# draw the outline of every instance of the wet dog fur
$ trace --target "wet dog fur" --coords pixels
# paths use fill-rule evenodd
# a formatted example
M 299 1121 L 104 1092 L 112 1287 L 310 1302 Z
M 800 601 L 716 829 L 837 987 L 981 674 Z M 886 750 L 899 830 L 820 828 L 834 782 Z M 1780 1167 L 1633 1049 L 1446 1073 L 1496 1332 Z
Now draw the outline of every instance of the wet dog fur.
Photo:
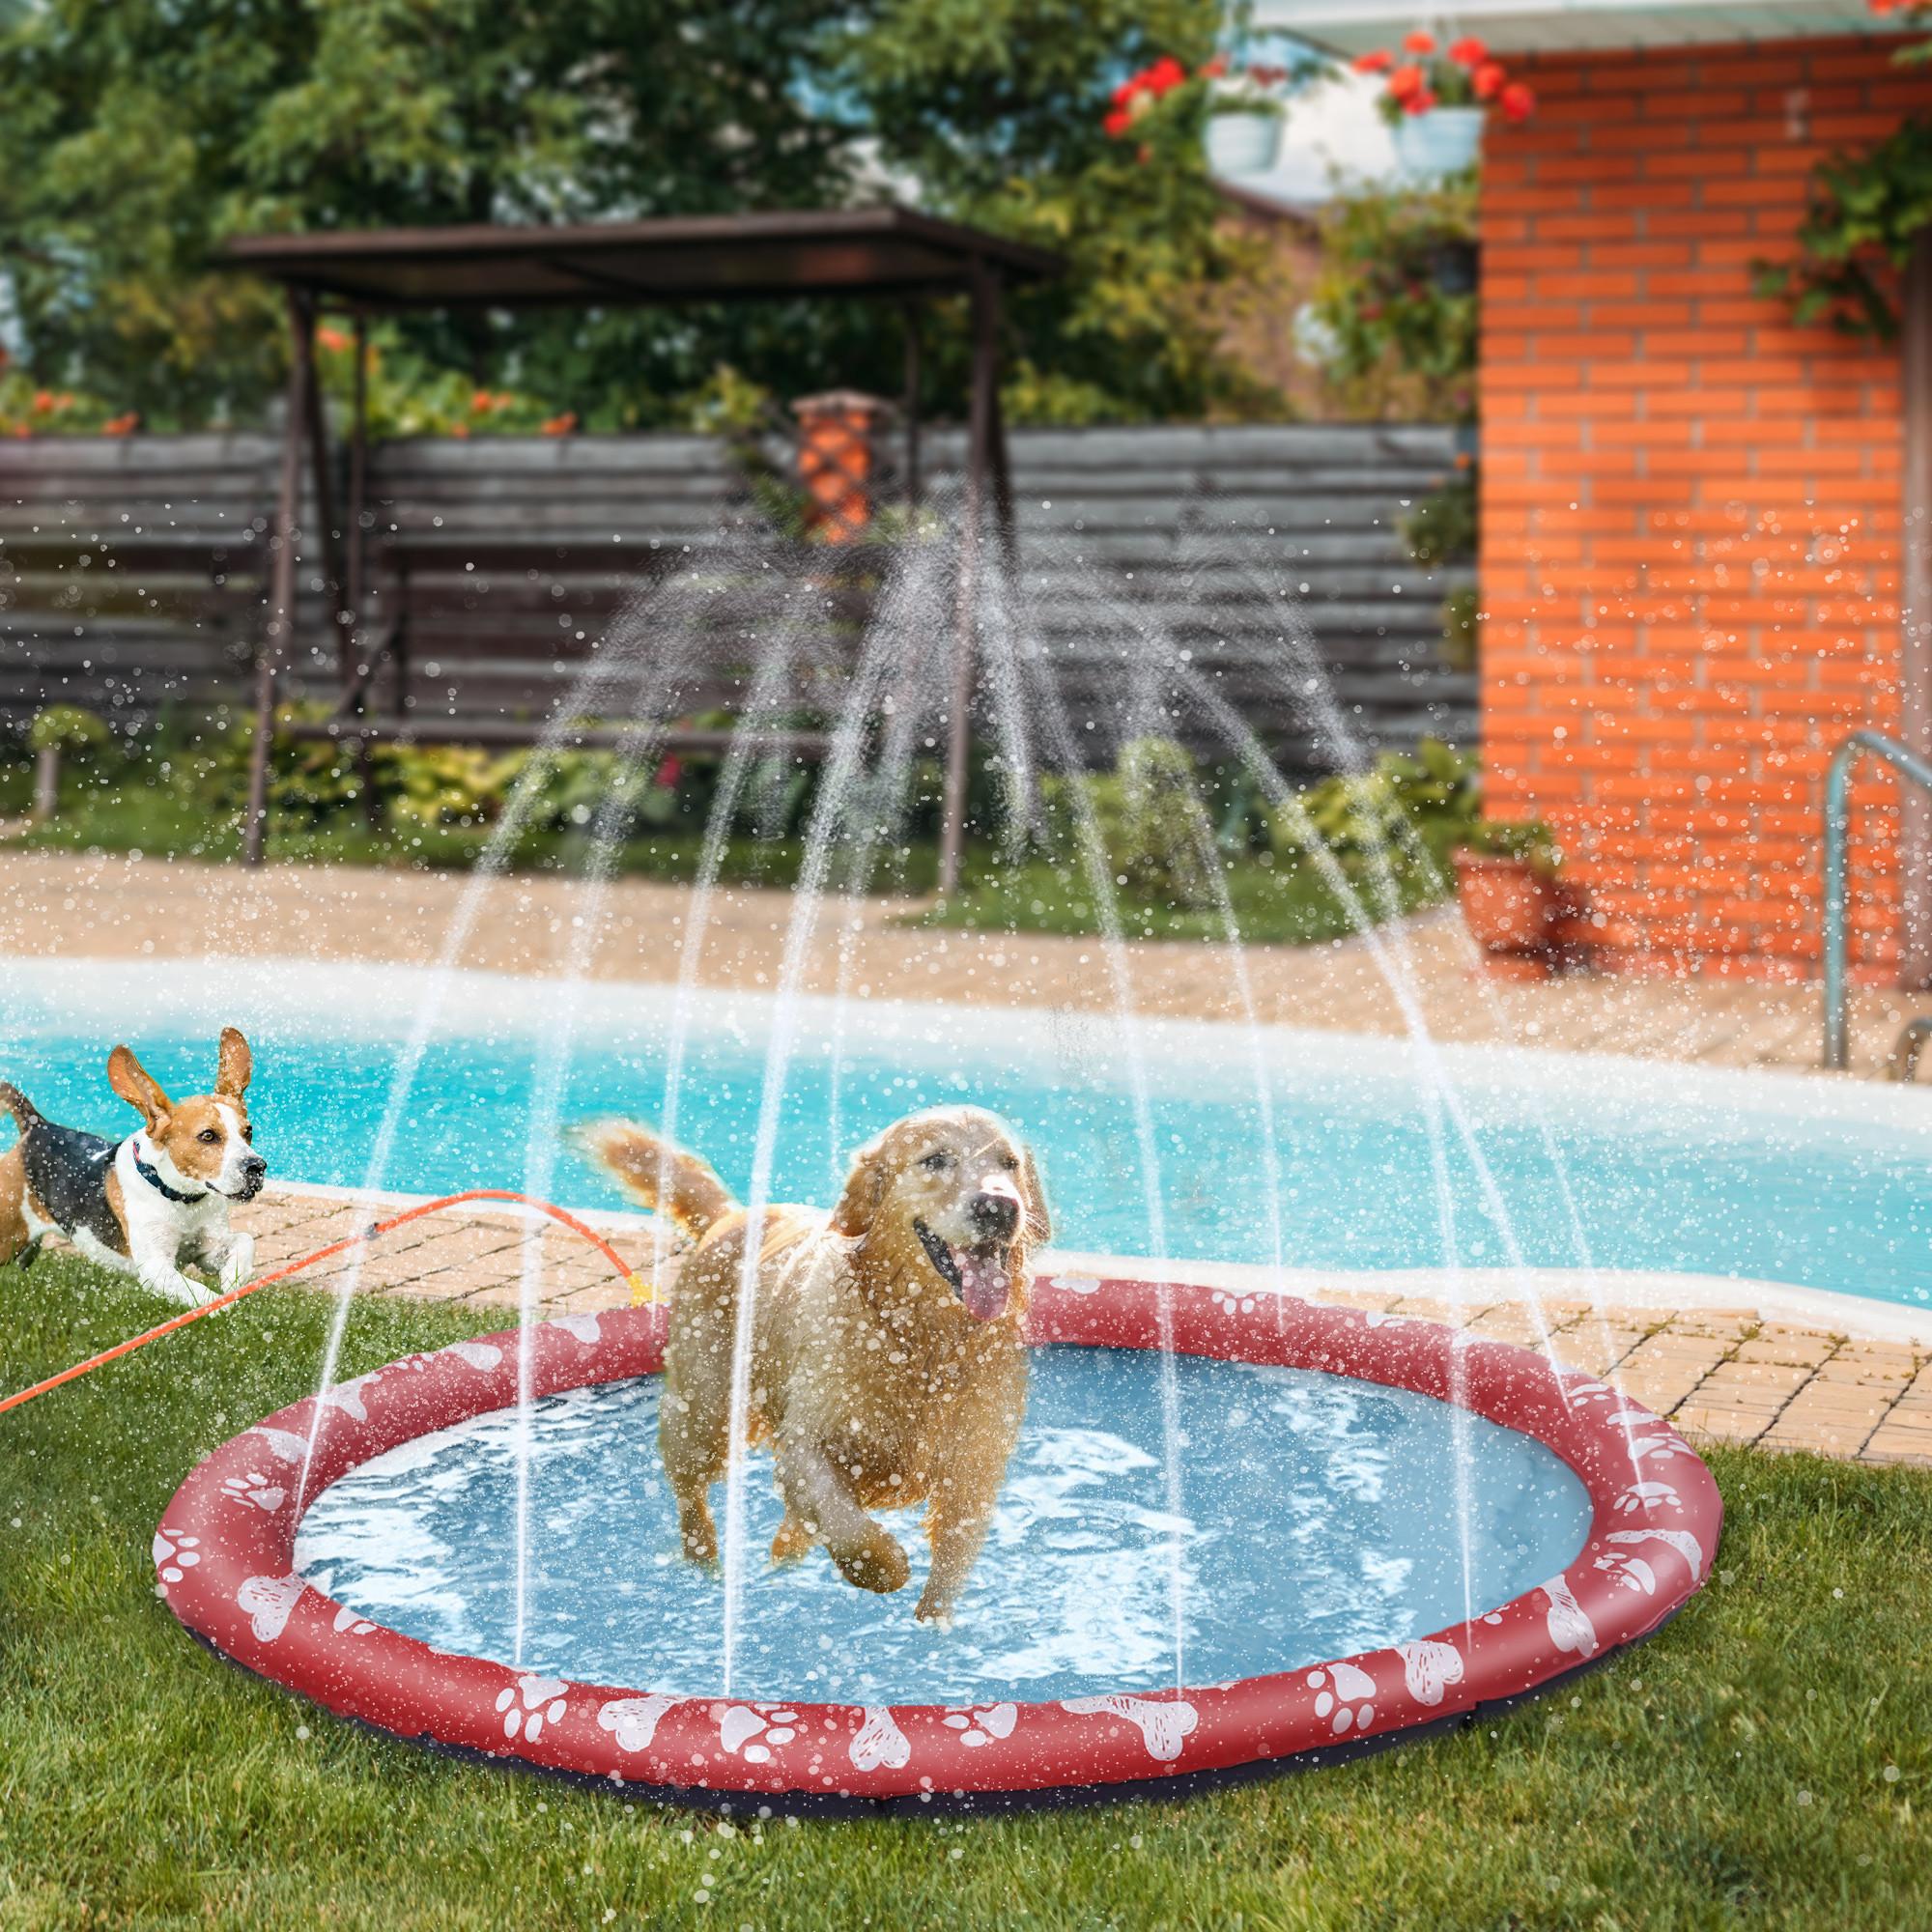
M 749 1438 L 770 1442 L 784 1517 L 770 1552 L 782 1565 L 822 1544 L 846 1580 L 871 1591 L 895 1592 L 910 1578 L 906 1551 L 867 1511 L 923 1503 L 932 1562 L 916 1616 L 946 1623 L 980 1549 L 1019 1429 L 1029 1380 L 1024 1334 L 1031 1249 L 1051 1234 L 1034 1157 L 997 1117 L 979 1108 L 947 1107 L 901 1119 L 859 1151 L 832 1213 L 789 1205 L 766 1209 L 754 1259 Z M 706 1163 L 628 1122 L 602 1122 L 582 1131 L 583 1147 L 634 1195 L 699 1236 L 679 1275 L 670 1312 L 658 1439 L 688 1558 L 708 1564 L 718 1551 L 708 1491 L 725 1474 L 729 1452 L 733 1345 L 746 1261 L 747 1217 Z

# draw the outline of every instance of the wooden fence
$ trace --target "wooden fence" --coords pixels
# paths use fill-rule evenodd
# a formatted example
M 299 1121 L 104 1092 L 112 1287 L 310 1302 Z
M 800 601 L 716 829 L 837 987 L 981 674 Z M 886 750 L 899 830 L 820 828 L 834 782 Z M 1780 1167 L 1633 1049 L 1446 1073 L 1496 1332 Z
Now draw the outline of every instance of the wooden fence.
M 1154 628 L 1176 638 L 1218 692 L 1295 768 L 1314 769 L 1333 756 L 1312 724 L 1296 634 L 1326 670 L 1346 722 L 1371 746 L 1409 744 L 1425 732 L 1473 742 L 1475 679 L 1444 665 L 1439 646 L 1441 599 L 1469 574 L 1423 571 L 1408 560 L 1394 527 L 1405 507 L 1438 485 L 1455 462 L 1455 432 L 1440 426 L 1299 425 L 1015 431 L 1011 443 L 1021 564 L 1065 695 L 1074 711 L 1118 695 L 1141 633 Z M 36 440 L 0 445 L 0 717 L 65 700 L 139 722 L 163 702 L 246 701 L 245 673 L 260 636 L 277 444 L 266 434 Z M 404 440 L 372 450 L 366 517 L 373 572 L 364 614 L 378 620 L 397 594 L 379 559 L 426 543 L 440 551 L 554 540 L 582 550 L 617 539 L 625 552 L 705 544 L 724 520 L 755 523 L 743 479 L 723 443 L 689 435 Z M 294 685 L 321 696 L 333 690 L 337 662 L 317 545 L 301 555 Z M 597 618 L 558 625 L 550 642 L 516 647 L 518 665 L 560 678 L 595 638 Z M 931 489 L 944 494 L 958 465 L 961 438 L 930 432 L 923 458 Z M 453 686 L 465 675 L 460 621 L 443 669 Z M 578 617 L 558 584 L 556 620 Z

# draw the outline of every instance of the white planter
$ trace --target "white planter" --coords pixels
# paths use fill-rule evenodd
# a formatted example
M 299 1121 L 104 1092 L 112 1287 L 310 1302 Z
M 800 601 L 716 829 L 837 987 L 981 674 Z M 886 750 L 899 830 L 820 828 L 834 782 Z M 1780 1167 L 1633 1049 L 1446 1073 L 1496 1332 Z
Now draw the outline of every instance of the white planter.
M 1279 113 L 1232 111 L 1211 113 L 1207 126 L 1207 154 L 1210 172 L 1220 178 L 1266 172 L 1276 164 L 1281 148 L 1283 118 Z
M 1418 183 L 1435 182 L 1465 170 L 1479 160 L 1486 111 L 1479 107 L 1436 107 L 1422 115 L 1405 116 L 1394 127 L 1393 137 L 1397 157 L 1406 176 Z

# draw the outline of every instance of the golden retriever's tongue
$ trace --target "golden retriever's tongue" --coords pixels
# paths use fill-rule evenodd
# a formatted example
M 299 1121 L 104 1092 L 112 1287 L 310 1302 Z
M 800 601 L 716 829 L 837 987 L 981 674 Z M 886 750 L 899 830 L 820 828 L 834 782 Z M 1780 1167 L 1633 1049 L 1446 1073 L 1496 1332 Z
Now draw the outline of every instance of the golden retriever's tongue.
M 953 1247 L 951 1252 L 952 1259 L 959 1273 L 961 1298 L 969 1313 L 981 1321 L 997 1319 L 1006 1309 L 1010 1278 L 1003 1258 L 996 1255 L 981 1257 L 963 1247 Z

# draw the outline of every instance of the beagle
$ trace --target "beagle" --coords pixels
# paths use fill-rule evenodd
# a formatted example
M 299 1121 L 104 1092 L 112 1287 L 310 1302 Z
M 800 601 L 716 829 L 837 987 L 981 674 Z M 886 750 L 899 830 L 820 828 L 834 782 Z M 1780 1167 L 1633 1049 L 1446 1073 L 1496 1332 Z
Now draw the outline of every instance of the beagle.
M 118 1271 L 134 1274 L 149 1290 L 188 1306 L 202 1306 L 216 1295 L 182 1271 L 184 1258 L 218 1270 L 221 1293 L 242 1285 L 254 1271 L 254 1236 L 229 1230 L 229 1208 L 261 1192 L 267 1164 L 253 1150 L 244 1095 L 251 1074 L 251 1052 L 242 1035 L 231 1026 L 221 1032 L 215 1091 L 174 1103 L 125 1044 L 114 1047 L 107 1067 L 111 1090 L 143 1115 L 144 1125 L 120 1142 L 48 1122 L 19 1090 L 0 1081 L 0 1104 L 13 1114 L 20 1138 L 0 1159 L 0 1261 L 31 1265 L 46 1234 L 60 1232 L 87 1258 Z
M 975 1107 L 946 1107 L 902 1119 L 859 1151 L 832 1214 L 796 1207 L 769 1208 L 758 1232 L 749 1439 L 770 1441 L 784 1517 L 772 1547 L 773 1561 L 785 1564 L 821 1543 L 848 1582 L 880 1593 L 901 1589 L 911 1575 L 905 1549 L 867 1511 L 923 1503 L 932 1561 L 916 1617 L 947 1623 L 987 1531 L 1024 1411 L 1029 1369 L 1023 1327 L 1030 1290 L 1028 1252 L 1050 1232 L 1034 1158 L 998 1118 Z M 642 1126 L 613 1120 L 585 1128 L 582 1144 L 630 1193 L 700 1237 L 678 1276 L 669 1316 L 658 1440 L 688 1558 L 712 1562 L 718 1545 L 708 1492 L 729 1463 L 733 1343 L 748 1219 L 705 1162 L 668 1146 Z

